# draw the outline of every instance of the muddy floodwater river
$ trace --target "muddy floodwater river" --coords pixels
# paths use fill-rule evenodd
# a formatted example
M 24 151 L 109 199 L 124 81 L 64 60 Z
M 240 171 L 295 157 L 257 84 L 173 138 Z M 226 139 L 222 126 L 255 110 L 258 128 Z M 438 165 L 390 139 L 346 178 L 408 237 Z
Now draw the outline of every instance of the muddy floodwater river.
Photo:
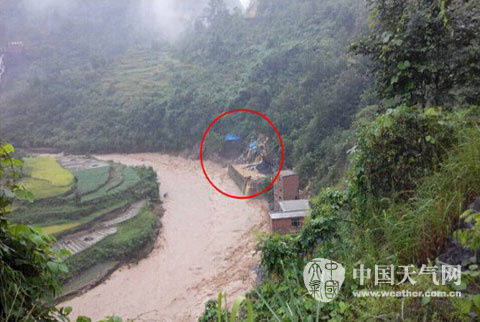
M 194 160 L 152 153 L 144 154 L 117 154 L 96 156 L 98 158 L 135 166 L 152 166 L 157 172 L 162 196 L 166 194 L 163 205 L 165 213 L 162 219 L 163 226 L 154 249 L 150 255 L 137 264 L 123 267 L 115 272 L 105 282 L 83 294 L 63 304 L 72 306 L 74 315 L 85 315 L 97 319 L 112 315 L 118 315 L 125 319 L 135 319 L 143 321 L 196 321 L 203 310 L 204 304 L 209 298 L 215 298 L 218 292 L 225 291 L 231 299 L 248 291 L 254 284 L 256 275 L 253 269 L 259 262 L 259 256 L 254 254 L 256 233 L 267 230 L 268 206 L 264 200 L 238 200 L 225 197 L 212 188 L 204 177 L 198 160 Z M 209 175 L 218 180 L 231 191 L 240 191 L 226 175 L 226 169 L 216 164 L 208 163 Z

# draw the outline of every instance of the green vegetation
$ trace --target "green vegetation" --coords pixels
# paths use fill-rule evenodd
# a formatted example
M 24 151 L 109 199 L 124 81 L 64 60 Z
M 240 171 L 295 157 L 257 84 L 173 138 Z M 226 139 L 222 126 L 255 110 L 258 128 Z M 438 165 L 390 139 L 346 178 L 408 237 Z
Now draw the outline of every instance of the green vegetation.
M 205 306 L 206 308 L 204 315 L 199 318 L 199 322 L 219 321 L 217 322 L 226 321 L 235 322 L 240 317 L 244 317 L 239 315 L 240 310 L 243 304 L 246 309 L 245 321 L 249 322 L 253 322 L 253 310 L 251 300 L 243 296 L 240 296 L 235 299 L 232 306 L 232 311 L 230 315 L 226 304 L 224 310 L 222 307 L 222 300 L 225 299 L 225 304 L 227 299 L 227 295 L 220 292 L 218 295 L 216 302 L 212 300 L 208 301 Z
M 74 177 L 72 173 L 65 169 L 60 166 L 60 165 L 54 157 L 40 156 L 42 157 L 36 157 L 24 158 L 24 169 L 27 175 L 33 178 L 44 180 L 49 182 L 53 185 L 62 186 L 68 186 L 73 183 Z
M 109 214 L 114 211 L 119 210 L 131 203 L 144 197 L 144 195 L 138 195 L 124 192 L 116 197 L 103 201 L 105 202 L 88 204 L 77 206 L 74 204 L 68 204 L 61 206 L 49 208 L 48 206 L 36 205 L 36 204 L 25 206 L 14 212 L 10 218 L 17 222 L 25 222 L 32 225 L 51 226 L 58 228 L 65 227 L 68 225 L 74 225 L 79 228 L 89 224 Z
M 441 106 L 450 107 L 456 105 L 478 104 L 478 88 L 480 84 L 480 77 L 476 71 L 480 66 L 478 56 L 480 36 L 478 32 L 480 25 L 478 18 L 480 11 L 477 1 L 451 1 L 447 0 L 431 1 L 409 1 L 372 1 L 372 8 L 370 16 L 370 32 L 353 44 L 352 48 L 357 52 L 368 56 L 372 61 L 376 78 L 376 90 L 386 107 L 391 107 L 399 104 L 427 106 Z
M 132 261 L 141 257 L 143 255 L 139 251 L 155 241 L 156 237 L 157 215 L 145 207 L 138 215 L 133 218 L 118 225 L 118 231 L 114 234 L 109 236 L 93 246 L 67 259 L 66 263 L 69 269 L 69 277 L 74 277 L 78 275 L 83 271 L 95 265 L 111 261 Z
M 57 240 L 51 235 L 44 234 L 41 230 L 8 221 L 5 216 L 10 216 L 13 199 L 18 203 L 16 210 L 32 210 L 32 220 L 37 221 L 35 207 L 46 209 L 49 203 L 61 202 L 62 206 L 57 206 L 59 213 L 63 210 L 76 208 L 76 203 L 67 204 L 63 198 L 53 198 L 46 203 L 41 200 L 33 204 L 34 195 L 24 188 L 23 184 L 19 183 L 23 170 L 27 169 L 30 175 L 45 176 L 53 176 L 52 184 L 65 183 L 66 174 L 54 169 L 58 163 L 36 158 L 27 158 L 28 164 L 22 168 L 22 162 L 11 157 L 14 151 L 13 146 L 3 142 L 0 147 L 0 281 L 2 286 L 0 290 L 0 321 L 69 321 L 70 307 L 58 308 L 49 304 L 63 292 L 74 291 L 93 280 L 103 277 L 122 261 L 133 260 L 141 255 L 141 250 L 147 251 L 146 247 L 152 245 L 156 238 L 158 215 L 144 207 L 138 215 L 118 225 L 116 233 L 108 237 L 96 245 L 72 257 L 67 250 L 57 251 L 50 247 Z M 134 193 L 132 189 L 139 181 L 140 176 L 146 180 L 146 184 L 133 194 L 126 196 L 112 207 L 121 207 L 132 201 L 149 196 L 158 197 L 158 189 L 155 174 L 152 169 L 140 168 L 129 171 L 122 169 L 128 183 L 113 195 L 118 197 L 127 192 Z M 54 226 L 44 227 L 43 230 L 50 233 L 59 233 L 90 221 L 113 210 L 108 208 L 102 208 L 78 221 Z M 83 181 L 90 183 L 83 186 L 93 186 L 91 176 L 99 175 L 96 170 L 89 173 L 82 171 Z M 88 317 L 77 317 L 76 322 L 91 321 Z M 122 321 L 117 317 L 110 317 L 103 321 Z M 60 282 L 70 279 L 69 283 L 62 288 Z M 70 275 L 68 269 L 69 264 L 74 266 Z M 116 201 L 113 196 L 112 205 Z M 153 192 L 147 189 L 157 190 Z
M 38 204 L 24 205 L 14 212 L 11 215 L 12 220 L 24 222 L 35 225 L 58 225 L 67 223 L 73 221 L 83 220 L 88 222 L 87 217 L 92 216 L 89 218 L 96 218 L 100 215 L 93 215 L 96 213 L 107 214 L 109 209 L 116 209 L 121 207 L 130 200 L 120 199 L 111 199 L 110 201 L 99 204 L 91 204 L 77 205 L 73 203 L 66 203 L 60 206 L 51 206 Z
M 78 222 L 73 222 L 69 223 L 56 225 L 46 226 L 39 227 L 43 233 L 48 234 L 56 234 L 69 229 L 76 227 L 81 224 Z
M 102 217 L 111 213 L 112 212 L 123 208 L 133 201 L 133 197 L 132 199 L 127 198 L 127 199 L 115 201 L 107 204 L 102 204 L 101 208 L 97 207 L 93 208 L 99 210 L 94 211 L 87 215 L 82 216 L 79 220 L 80 225 L 84 225 L 88 224 Z M 74 213 L 68 215 L 72 216 L 69 218 L 76 218 Z
M 54 157 L 32 157 L 24 159 L 24 172 L 27 177 L 25 180 L 25 186 L 30 191 L 39 199 L 45 198 L 49 198 L 64 194 L 71 190 L 74 178 L 73 174 L 60 166 Z
M 90 229 L 94 230 L 99 222 L 122 215 L 131 204 L 141 200 L 154 201 L 158 201 L 158 187 L 156 173 L 150 168 L 134 168 L 112 163 L 108 166 L 93 168 L 89 167 L 87 158 L 82 158 L 87 168 L 73 170 L 75 177 L 68 171 L 60 166 L 54 157 L 36 157 L 34 158 L 25 158 L 24 176 L 39 181 L 39 190 L 49 188 L 57 184 L 68 184 L 69 194 L 50 195 L 48 200 L 42 199 L 32 202 L 17 202 L 15 210 L 9 217 L 13 222 L 34 224 L 43 233 L 56 235 L 59 239 L 66 238 L 73 233 Z M 75 287 L 81 287 L 110 273 L 112 268 L 123 261 L 132 260 L 140 255 L 141 251 L 151 244 L 156 238 L 158 215 L 144 208 L 137 216 L 118 225 L 116 233 L 70 258 L 65 259 L 67 251 L 58 256 L 66 262 L 61 264 L 62 273 L 55 277 L 55 292 L 46 300 L 50 301 L 59 295 L 58 279 L 67 284 L 62 293 L 76 291 Z M 56 240 L 52 237 L 45 237 L 45 243 L 51 243 Z M 67 269 L 71 265 L 71 273 L 67 275 Z M 53 178 L 47 182 L 45 178 Z M 20 227 L 27 227 L 16 224 Z
M 67 271 L 67 267 L 59 260 L 65 253 L 53 251 L 50 246 L 54 239 L 30 227 L 19 224 L 13 224 L 7 221 L 8 209 L 12 202 L 12 195 L 22 200 L 33 200 L 32 194 L 22 188 L 18 181 L 20 173 L 21 162 L 10 157 L 14 151 L 13 146 L 3 142 L 0 146 L 0 181 L 1 185 L 0 200 L 0 282 L 2 286 L 0 290 L 0 320 L 5 321 L 18 321 L 31 320 L 54 321 L 66 316 L 69 310 L 60 310 L 45 305 L 45 301 L 51 300 L 60 291 L 58 277 L 64 275 Z
M 47 181 L 43 180 L 39 180 L 34 178 L 29 178 L 24 181 L 26 189 L 27 189 L 36 195 L 39 199 L 50 198 L 65 194 L 69 192 L 71 188 L 70 186 L 56 186 L 51 184 Z
M 441 170 L 426 178 L 417 190 L 416 195 L 410 204 L 404 204 L 396 210 L 397 217 L 402 214 L 402 220 L 398 222 L 398 228 L 405 235 L 415 236 L 412 250 L 409 254 L 406 241 L 401 241 L 393 231 L 390 235 L 398 239 L 396 253 L 403 257 L 410 256 L 422 259 L 431 258 L 437 254 L 449 237 L 462 212 L 470 202 L 480 195 L 480 188 L 476 182 L 480 175 L 480 164 L 474 160 L 480 156 L 480 130 L 477 126 L 460 132 L 463 136 L 461 143 L 449 153 L 449 157 L 441 164 Z
M 471 251 L 475 251 L 480 248 L 480 214 L 476 213 L 469 209 L 469 210 L 462 214 L 461 219 L 468 223 L 473 225 L 473 229 L 460 229 L 454 232 L 456 239 L 460 242 L 463 247 L 468 247 Z
M 109 181 L 99 189 L 87 194 L 83 195 L 81 199 L 82 202 L 88 202 L 96 199 L 106 195 L 109 191 L 123 184 L 124 179 L 123 172 L 123 167 L 119 165 L 113 165 L 110 171 Z
M 136 170 L 132 168 L 127 167 L 123 169 L 123 180 L 121 184 L 108 190 L 108 194 L 115 194 L 115 193 L 127 190 L 139 183 L 140 179 L 139 175 L 138 175 Z
M 446 150 L 457 143 L 457 130 L 465 124 L 461 121 L 472 116 L 465 113 L 454 114 L 442 112 L 441 109 L 412 107 L 401 106 L 382 115 L 366 126 L 360 131 L 353 163 L 358 166 L 354 167 L 354 174 L 359 189 L 367 193 L 371 193 L 379 197 L 391 197 L 392 193 L 402 194 L 406 196 L 416 188 L 416 183 L 426 175 L 430 174 L 434 167 L 442 158 Z
M 110 171 L 110 167 L 106 166 L 90 169 L 85 169 L 81 170 L 73 171 L 73 173 L 77 180 L 76 185 L 77 190 L 80 195 L 84 195 L 88 193 L 93 192 L 97 190 L 102 186 L 106 184 L 109 178 Z
M 158 189 L 155 172 L 150 168 L 136 168 L 126 167 L 119 164 L 113 164 L 109 167 L 93 168 L 75 171 L 78 176 L 70 196 L 63 198 L 50 198 L 47 203 L 40 200 L 32 204 L 23 203 L 18 205 L 10 218 L 15 221 L 44 227 L 45 232 L 57 234 L 68 232 L 71 228 L 77 230 L 91 224 L 115 211 L 119 210 L 140 199 L 158 200 Z M 39 172 L 44 171 L 38 165 Z
M 223 136 L 218 133 L 214 131 L 209 131 L 209 132 L 206 137 L 204 143 L 204 150 L 201 152 L 207 157 L 212 156 L 216 154 L 218 155 L 221 151 L 223 146 L 224 140 L 224 136 Z

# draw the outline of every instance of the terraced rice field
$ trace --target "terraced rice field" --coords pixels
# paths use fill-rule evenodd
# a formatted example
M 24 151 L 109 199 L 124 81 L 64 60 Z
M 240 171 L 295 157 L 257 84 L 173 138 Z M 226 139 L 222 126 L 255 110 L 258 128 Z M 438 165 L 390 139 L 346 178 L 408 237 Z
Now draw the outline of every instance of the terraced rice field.
M 117 230 L 114 226 L 109 228 L 104 228 L 89 232 L 82 232 L 68 237 L 60 241 L 55 244 L 55 248 L 60 249 L 66 249 L 70 251 L 73 255 L 78 253 L 97 243 L 106 237 L 113 234 L 117 232 Z
M 43 232 L 56 235 L 59 240 L 55 247 L 69 250 L 73 256 L 64 259 L 71 272 L 67 277 L 70 289 L 87 281 L 89 277 L 94 278 L 97 273 L 110 271 L 111 266 L 104 263 L 115 263 L 135 258 L 139 252 L 156 238 L 158 216 L 151 206 L 158 198 L 158 186 L 154 169 L 128 167 L 118 163 L 102 161 L 91 157 L 68 155 L 39 155 L 24 158 L 24 180 L 36 197 L 35 203 L 18 202 L 10 217 L 13 221 L 32 225 L 40 228 Z M 82 281 L 75 281 L 78 276 Z M 93 269 L 98 266 L 99 270 Z
M 50 182 L 52 185 L 61 186 L 68 186 L 73 183 L 74 177 L 72 173 L 61 166 L 54 157 L 46 156 L 38 156 L 40 157 L 24 158 L 23 161 L 23 167 L 26 173 L 33 178 Z
M 111 213 L 119 210 L 123 208 L 133 201 L 130 199 L 123 199 L 125 200 L 120 200 L 116 202 L 110 206 L 103 208 L 97 211 L 91 213 L 85 216 L 80 220 L 82 224 L 86 224 L 90 222 L 94 221 L 107 215 Z
M 110 166 L 103 166 L 101 167 L 88 169 L 74 170 L 73 173 L 77 179 L 76 186 L 76 190 L 80 195 L 84 195 L 93 192 L 97 190 L 103 186 L 108 182 L 110 174 Z
M 115 163 L 112 167 L 110 174 L 109 181 L 99 189 L 91 193 L 85 194 L 87 195 L 82 196 L 81 201 L 82 203 L 91 201 L 95 199 L 100 198 L 106 195 L 110 191 L 122 185 L 124 178 L 123 171 L 124 173 L 124 167 Z
M 33 193 L 36 197 L 38 199 L 50 198 L 64 194 L 71 190 L 73 185 L 74 177 L 72 173 L 61 166 L 54 157 L 46 156 L 39 157 L 24 158 L 24 172 L 27 177 L 24 182 L 27 189 Z
M 56 243 L 55 247 L 59 249 L 63 248 L 68 250 L 73 254 L 78 253 L 97 243 L 108 236 L 116 233 L 117 231 L 116 225 L 117 225 L 134 217 L 139 214 L 141 209 L 145 206 L 146 202 L 147 201 L 143 200 L 133 204 L 124 212 L 118 214 L 115 218 L 97 223 L 94 228 L 81 231 L 63 238 Z
M 59 233 L 63 231 L 77 227 L 80 223 L 78 222 L 73 222 L 71 223 L 63 224 L 40 227 L 39 227 L 44 233 L 49 234 L 54 234 Z
M 129 189 L 130 188 L 137 184 L 140 180 L 140 179 L 137 173 L 134 169 L 129 167 L 124 167 L 122 175 L 123 175 L 123 179 L 122 183 L 118 186 L 111 189 L 107 191 L 108 194 L 112 194 Z
M 43 199 L 50 198 L 62 195 L 67 193 L 71 190 L 71 186 L 60 186 L 52 185 L 49 181 L 32 178 L 27 178 L 24 182 L 26 189 L 34 194 L 36 199 Z
M 119 164 L 112 164 L 92 158 L 78 157 L 78 159 L 71 155 L 57 157 L 62 165 L 74 167 L 70 169 L 63 169 L 53 156 L 41 156 L 25 158 L 25 174 L 31 176 L 26 179 L 27 182 L 38 182 L 38 187 L 33 191 L 36 196 L 40 195 L 41 199 L 46 195 L 39 191 L 47 191 L 49 197 L 53 197 L 52 187 L 61 187 L 61 191 L 55 191 L 56 195 L 60 194 L 59 198 L 44 203 L 24 204 L 19 206 L 12 215 L 13 220 L 42 227 L 45 232 L 55 234 L 74 228 L 83 226 L 119 210 L 135 201 L 136 197 L 130 192 L 137 184 L 141 184 L 137 169 Z M 63 196 L 67 188 L 71 190 L 68 196 Z M 58 185 L 67 183 L 71 184 L 66 188 Z M 48 177 L 53 177 L 49 183 L 44 180 Z M 111 195 L 112 197 L 104 198 Z

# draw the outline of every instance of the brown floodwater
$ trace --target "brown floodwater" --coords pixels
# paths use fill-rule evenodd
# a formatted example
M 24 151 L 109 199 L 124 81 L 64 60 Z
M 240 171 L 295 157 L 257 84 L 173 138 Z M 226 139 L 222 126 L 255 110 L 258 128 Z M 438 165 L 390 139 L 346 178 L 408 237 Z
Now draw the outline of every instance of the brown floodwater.
M 238 200 L 225 197 L 212 188 L 204 177 L 198 160 L 194 160 L 154 153 L 142 154 L 117 154 L 96 156 L 101 160 L 111 160 L 128 165 L 141 165 L 152 166 L 157 172 L 162 196 L 166 193 L 163 206 L 165 211 L 162 221 L 163 226 L 155 247 L 151 254 L 137 264 L 123 267 L 112 274 L 108 281 L 61 305 L 69 305 L 73 307 L 73 316 L 84 315 L 97 319 L 112 315 L 144 321 L 196 321 L 203 310 L 206 300 L 217 297 L 218 291 L 227 292 L 228 299 L 232 299 L 247 292 L 254 284 L 256 275 L 253 269 L 259 262 L 259 256 L 254 254 L 257 233 L 266 230 L 268 225 L 268 206 L 264 200 Z M 222 182 L 222 186 L 241 195 L 239 190 L 226 174 L 227 169 L 208 161 L 209 176 Z

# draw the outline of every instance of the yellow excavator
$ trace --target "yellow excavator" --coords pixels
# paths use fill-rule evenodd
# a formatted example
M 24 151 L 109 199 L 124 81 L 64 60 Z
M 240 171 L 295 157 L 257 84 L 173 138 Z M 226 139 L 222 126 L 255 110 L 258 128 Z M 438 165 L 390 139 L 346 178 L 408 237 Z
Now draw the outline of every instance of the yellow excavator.
M 272 172 L 274 164 L 273 157 L 269 148 L 268 147 L 269 138 L 265 136 L 260 136 L 258 139 L 251 142 L 247 153 L 246 160 L 251 163 L 251 167 L 260 172 L 266 174 Z

